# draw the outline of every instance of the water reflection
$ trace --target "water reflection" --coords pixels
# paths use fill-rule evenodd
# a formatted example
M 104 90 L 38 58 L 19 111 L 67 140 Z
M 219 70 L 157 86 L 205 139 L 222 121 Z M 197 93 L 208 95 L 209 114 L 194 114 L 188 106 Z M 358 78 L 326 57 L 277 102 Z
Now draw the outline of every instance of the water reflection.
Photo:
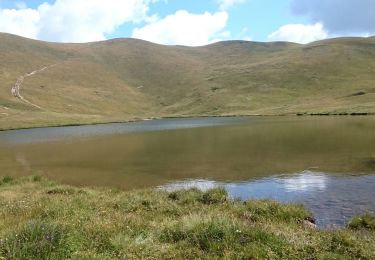
M 315 173 L 308 171 L 307 171 L 303 173 L 303 174 L 292 177 L 288 176 L 289 177 L 280 179 L 280 183 L 284 185 L 286 191 L 297 192 L 306 192 L 323 191 L 327 188 L 327 183 L 329 180 L 326 175 Z
M 297 174 L 285 175 L 244 182 L 217 182 L 209 180 L 189 180 L 170 183 L 160 188 L 170 191 L 181 189 L 186 189 L 195 187 L 204 190 L 210 189 L 216 187 L 224 187 L 229 193 L 231 197 L 244 200 L 253 199 L 272 199 L 286 203 L 302 203 L 311 211 L 317 219 L 317 223 L 319 227 L 344 226 L 349 219 L 358 214 L 366 212 L 375 212 L 375 175 L 350 176 L 326 174 L 321 172 L 304 171 Z
M 251 117 L 242 116 L 240 117 L 235 117 L 185 118 L 160 119 L 158 120 L 146 120 L 134 122 L 91 125 L 56 127 L 39 128 L 4 131 L 0 131 L 0 144 L 24 144 L 35 143 L 64 140 L 116 134 L 139 133 L 151 132 L 169 130 L 209 127 L 240 123 L 251 118 Z
M 36 129 L 0 132 L 0 175 L 43 175 L 63 183 L 85 186 L 109 186 L 129 190 L 133 189 L 155 187 L 180 180 L 194 180 L 174 183 L 171 187 L 180 188 L 196 186 L 204 189 L 224 184 L 233 196 L 244 198 L 271 198 L 288 202 L 302 202 L 315 212 L 321 223 L 344 223 L 342 216 L 346 217 L 367 209 L 374 209 L 374 177 L 350 177 L 340 178 L 326 173 L 336 173 L 361 175 L 361 173 L 375 174 L 375 122 L 374 117 L 242 117 L 237 118 L 200 118 L 170 119 L 122 124 Z M 304 169 L 314 170 L 294 175 L 271 177 L 277 174 L 299 172 Z
M 197 188 L 203 191 L 206 191 L 214 188 L 223 186 L 224 184 L 219 182 L 201 179 L 196 179 L 198 180 L 193 180 L 179 181 L 167 184 L 159 187 L 161 189 L 170 192 L 177 191 L 175 190 L 188 189 Z M 229 184 L 225 184 L 226 187 Z

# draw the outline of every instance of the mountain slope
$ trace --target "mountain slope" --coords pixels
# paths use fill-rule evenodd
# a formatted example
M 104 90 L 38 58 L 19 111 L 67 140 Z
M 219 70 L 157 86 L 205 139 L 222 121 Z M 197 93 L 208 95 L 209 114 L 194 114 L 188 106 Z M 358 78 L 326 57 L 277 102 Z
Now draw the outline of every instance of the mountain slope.
M 340 38 L 316 42 L 306 45 L 281 42 L 263 43 L 240 41 L 221 42 L 201 47 L 165 46 L 134 39 L 116 39 L 107 41 L 81 44 L 65 44 L 41 42 L 7 34 L 0 34 L 0 120 L 0 129 L 61 124 L 104 122 L 163 116 L 248 114 L 277 114 L 323 112 L 339 113 L 344 112 L 375 112 L 375 38 Z M 20 94 L 35 107 L 12 95 L 11 90 L 20 75 L 25 77 L 20 89 Z

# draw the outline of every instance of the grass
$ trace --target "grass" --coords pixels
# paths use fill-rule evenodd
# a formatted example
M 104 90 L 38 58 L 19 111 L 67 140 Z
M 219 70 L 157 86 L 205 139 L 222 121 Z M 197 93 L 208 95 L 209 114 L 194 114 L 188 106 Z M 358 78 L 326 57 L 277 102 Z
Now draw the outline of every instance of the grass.
M 306 115 L 375 114 L 375 81 L 373 76 L 375 72 L 375 38 L 344 38 L 321 41 L 303 45 L 288 43 L 261 43 L 241 41 L 222 42 L 206 46 L 193 48 L 177 46 L 164 46 L 133 39 L 120 39 L 100 42 L 79 44 L 65 44 L 49 43 L 31 40 L 7 34 L 0 34 L 0 57 L 7 62 L 0 63 L 0 129 L 7 129 L 74 124 L 83 124 L 133 120 L 137 118 L 215 115 L 240 115 L 259 114 L 263 115 L 294 114 Z M 24 97 L 43 108 L 39 109 L 31 107 L 10 95 L 10 89 L 19 76 L 52 64 L 57 65 L 37 74 L 26 78 L 21 92 Z
M 225 190 L 218 188 L 204 192 L 194 189 L 171 192 L 152 190 L 143 190 L 127 192 L 105 188 L 81 188 L 57 184 L 41 177 L 32 177 L 20 178 L 2 177 L 0 184 L 0 258 L 11 259 L 111 259 L 115 258 L 130 259 L 176 259 L 211 258 L 247 259 L 375 259 L 375 249 L 374 216 L 366 215 L 353 219 L 347 228 L 339 230 L 317 230 L 305 227 L 302 221 L 312 216 L 301 205 L 282 204 L 272 201 L 249 201 L 243 202 L 229 199 Z
M 372 214 L 368 213 L 366 213 L 364 214 L 356 217 L 351 220 L 348 225 L 351 229 L 365 229 L 375 231 L 375 218 Z

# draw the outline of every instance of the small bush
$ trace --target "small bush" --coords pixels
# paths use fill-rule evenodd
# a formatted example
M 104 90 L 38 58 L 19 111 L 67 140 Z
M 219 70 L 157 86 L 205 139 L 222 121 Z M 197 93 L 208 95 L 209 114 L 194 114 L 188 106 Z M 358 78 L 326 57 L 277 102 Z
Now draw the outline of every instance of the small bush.
M 349 222 L 348 227 L 352 229 L 356 229 L 356 230 L 360 229 L 375 230 L 375 215 L 368 213 L 367 213 L 360 216 L 354 218 Z

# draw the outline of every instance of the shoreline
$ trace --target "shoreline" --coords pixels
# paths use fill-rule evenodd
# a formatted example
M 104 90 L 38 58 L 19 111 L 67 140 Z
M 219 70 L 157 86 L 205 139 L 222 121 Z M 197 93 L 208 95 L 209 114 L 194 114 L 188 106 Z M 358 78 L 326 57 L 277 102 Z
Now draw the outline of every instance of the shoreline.
M 43 177 L 33 176 L 18 178 L 0 176 L 0 201 L 3 205 L 3 217 L 0 221 L 0 257 L 22 259 L 53 259 L 82 258 L 86 259 L 141 258 L 200 258 L 291 259 L 304 259 L 312 257 L 318 259 L 373 259 L 375 255 L 375 216 L 370 214 L 361 215 L 352 219 L 345 227 L 336 229 L 320 229 L 315 227 L 313 215 L 301 205 L 280 203 L 269 200 L 250 200 L 242 202 L 231 200 L 224 189 L 216 188 L 204 192 L 196 189 L 169 192 L 146 189 L 127 192 L 105 188 L 76 187 L 57 183 Z
M 295 117 L 313 117 L 320 116 L 324 117 L 331 116 L 348 116 L 352 117 L 363 116 L 375 116 L 375 113 L 361 112 L 354 112 L 350 113 L 344 112 L 342 113 L 302 113 L 280 114 L 249 114 L 227 115 L 198 115 L 176 116 L 155 117 L 143 118 L 135 118 L 127 120 L 117 120 L 105 122 L 105 121 L 101 122 L 75 123 L 67 123 L 36 126 L 25 127 L 3 128 L 2 129 L 0 125 L 0 132 L 22 130 L 35 129 L 54 128 L 65 127 L 88 126 L 102 125 L 113 124 L 132 123 L 137 122 L 157 120 L 168 119 L 176 119 L 199 118 L 209 118 L 216 117 L 220 118 L 235 117 L 288 117 L 286 116 Z

